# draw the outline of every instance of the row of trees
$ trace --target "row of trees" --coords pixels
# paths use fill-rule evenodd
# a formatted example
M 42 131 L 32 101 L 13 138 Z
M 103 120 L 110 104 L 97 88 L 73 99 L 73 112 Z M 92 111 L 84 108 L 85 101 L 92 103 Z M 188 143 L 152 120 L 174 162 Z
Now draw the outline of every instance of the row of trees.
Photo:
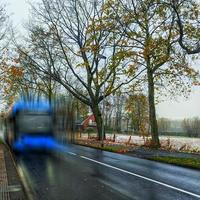
M 184 129 L 184 130 L 190 138 L 191 137 L 200 137 L 200 119 L 199 117 L 195 117 L 191 119 L 184 119 L 182 125 Z
M 108 99 L 110 95 L 114 95 L 119 91 L 126 92 L 133 91 L 136 95 L 138 90 L 148 95 L 148 118 L 152 140 L 152 145 L 156 147 L 160 145 L 159 141 L 155 105 L 157 97 L 161 94 L 169 94 L 173 96 L 181 94 L 186 95 L 193 82 L 196 81 L 197 73 L 191 66 L 191 59 L 187 54 L 197 55 L 200 51 L 199 44 L 199 4 L 194 0 L 133 0 L 135 1 L 127 0 L 123 1 L 119 0 L 96 0 L 92 1 L 80 0 L 42 0 L 40 3 L 32 5 L 32 16 L 27 28 L 28 37 L 24 38 L 24 43 L 15 41 L 17 55 L 17 61 L 20 67 L 9 66 L 16 71 L 20 70 L 23 72 L 17 82 L 26 87 L 28 82 L 32 92 L 35 89 L 46 92 L 50 102 L 55 94 L 55 87 L 64 88 L 77 99 L 84 104 L 90 107 L 96 119 L 99 139 L 103 138 L 102 129 L 102 113 L 100 107 L 104 99 Z M 130 103 L 127 109 L 136 105 Z M 134 99 L 134 94 L 129 100 Z M 139 103 L 142 105 L 144 98 Z M 130 117 L 135 117 L 130 113 Z M 193 55 L 192 59 L 196 59 Z M 146 116 L 142 120 L 146 120 Z
M 142 135 L 148 135 L 149 131 L 148 110 L 148 102 L 147 97 L 143 94 L 142 93 L 138 94 L 133 93 L 125 94 L 127 93 L 122 93 L 118 91 L 115 95 L 112 95 L 106 99 L 105 104 L 104 117 L 105 123 L 105 127 L 106 131 L 117 133 L 122 133 L 123 131 Z
M 181 136 L 196 137 L 200 137 L 200 118 L 198 117 L 195 117 L 191 118 L 187 118 L 183 120 L 171 120 L 167 118 L 159 118 L 158 121 L 158 128 L 159 132 L 165 135 L 174 135 Z

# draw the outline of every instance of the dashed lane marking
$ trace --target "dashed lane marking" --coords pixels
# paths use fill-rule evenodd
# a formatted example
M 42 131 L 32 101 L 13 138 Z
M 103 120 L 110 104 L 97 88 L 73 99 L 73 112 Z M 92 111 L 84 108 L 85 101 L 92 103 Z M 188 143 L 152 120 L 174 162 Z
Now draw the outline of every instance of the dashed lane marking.
M 71 152 L 67 152 L 71 155 L 76 155 L 78 154 Z

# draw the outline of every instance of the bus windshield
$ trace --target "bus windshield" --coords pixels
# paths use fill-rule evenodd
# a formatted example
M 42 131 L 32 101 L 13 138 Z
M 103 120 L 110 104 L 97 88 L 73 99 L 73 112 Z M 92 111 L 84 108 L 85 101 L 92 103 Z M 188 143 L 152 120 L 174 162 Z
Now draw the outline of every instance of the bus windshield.
M 23 113 L 19 113 L 16 119 L 16 124 L 17 132 L 22 133 L 49 133 L 51 132 L 52 124 L 52 120 L 51 116 L 47 113 L 37 113 L 39 112 L 34 113 L 30 113 L 22 112 Z

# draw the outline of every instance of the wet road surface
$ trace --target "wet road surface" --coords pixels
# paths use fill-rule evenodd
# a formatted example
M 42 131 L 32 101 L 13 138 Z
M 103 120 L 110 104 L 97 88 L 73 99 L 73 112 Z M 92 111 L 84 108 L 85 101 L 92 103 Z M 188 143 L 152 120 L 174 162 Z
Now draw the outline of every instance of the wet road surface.
M 119 200 L 153 200 L 178 199 L 182 200 L 195 199 L 200 199 L 200 171 L 175 166 L 141 159 L 132 157 L 74 145 L 68 145 L 67 147 L 62 149 L 62 151 L 56 151 L 50 154 L 31 153 L 23 155 L 17 157 L 17 164 L 24 176 L 28 186 L 32 193 L 33 200 Z

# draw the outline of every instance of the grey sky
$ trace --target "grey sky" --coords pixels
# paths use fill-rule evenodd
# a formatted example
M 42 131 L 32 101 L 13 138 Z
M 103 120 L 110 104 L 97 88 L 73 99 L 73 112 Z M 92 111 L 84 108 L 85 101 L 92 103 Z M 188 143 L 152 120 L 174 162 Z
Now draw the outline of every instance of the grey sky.
M 195 87 L 191 95 L 187 100 L 181 97 L 176 100 L 178 101 L 168 101 L 170 100 L 160 103 L 157 107 L 157 113 L 159 117 L 165 117 L 175 119 L 179 119 L 191 117 L 198 116 L 200 117 L 200 86 L 199 88 Z M 22 25 L 28 18 L 29 7 L 27 3 L 27 0 L 6 0 L 8 13 L 12 14 L 11 18 L 15 27 L 19 29 L 22 29 Z M 200 67 L 195 67 L 198 68 Z
M 188 99 L 185 99 L 182 97 L 177 98 L 177 101 L 167 101 L 160 103 L 157 107 L 157 113 L 159 117 L 165 117 L 175 119 L 180 119 L 185 118 L 199 116 L 200 118 L 200 88 L 195 87 L 193 90 L 193 91 Z
M 27 3 L 27 0 L 5 0 L 5 1 L 7 5 L 8 14 L 11 14 L 11 18 L 13 22 L 14 26 L 21 28 L 21 26 L 28 18 L 28 14 L 29 10 L 28 7 L 29 7 Z

